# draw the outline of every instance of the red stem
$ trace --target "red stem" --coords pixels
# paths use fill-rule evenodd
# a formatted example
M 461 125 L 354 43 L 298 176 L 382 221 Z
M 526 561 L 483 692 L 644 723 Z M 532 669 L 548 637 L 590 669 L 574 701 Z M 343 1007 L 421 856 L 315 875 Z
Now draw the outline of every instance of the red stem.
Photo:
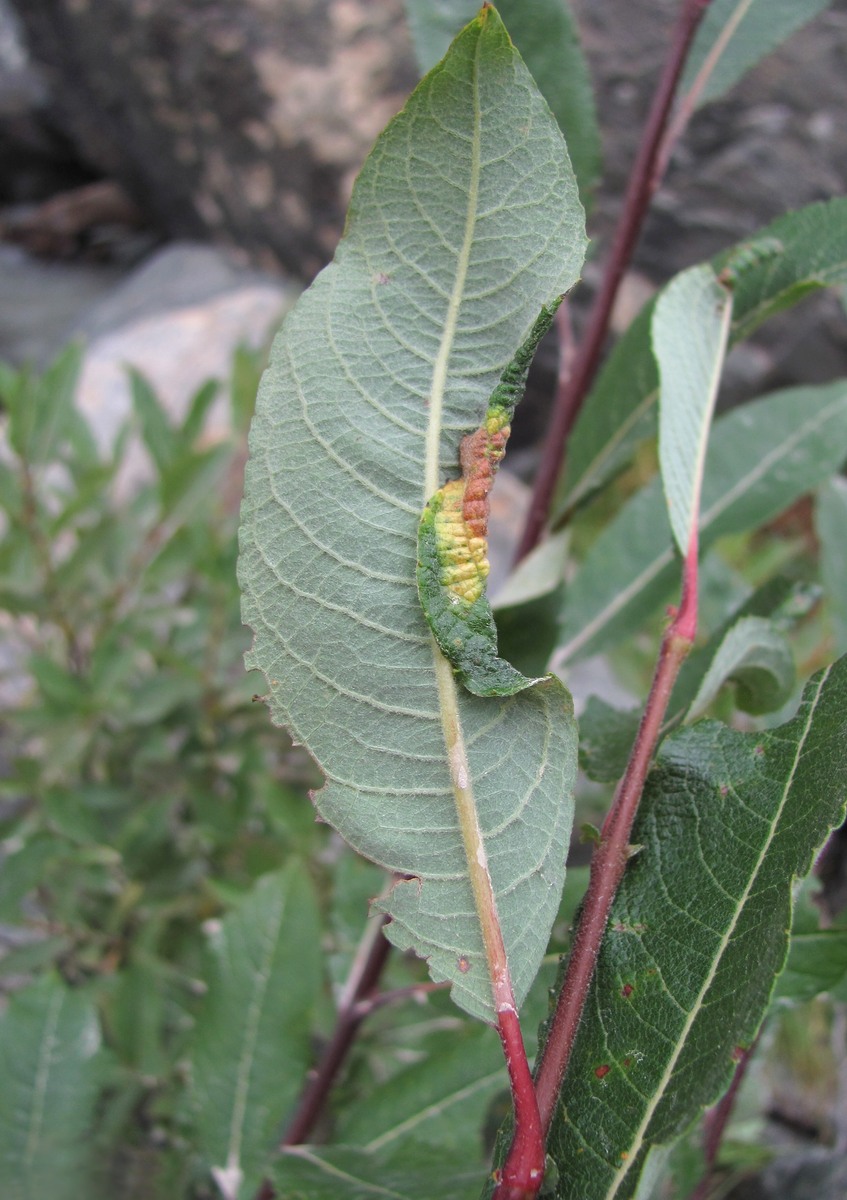
M 697 545 L 694 537 L 684 566 L 681 603 L 663 637 L 652 685 L 627 767 L 617 790 L 592 860 L 589 884 L 563 984 L 536 1074 L 535 1087 L 543 1133 L 546 1139 L 579 1024 L 613 900 L 628 861 L 631 831 L 644 784 L 660 735 L 674 683 L 693 642 L 697 618 Z M 505 1173 L 516 1150 L 512 1146 L 506 1160 Z
M 390 952 L 390 945 L 382 932 L 386 917 L 372 929 L 362 958 L 354 963 L 340 1002 L 334 1031 L 302 1096 L 297 1109 L 283 1139 L 284 1146 L 301 1144 L 307 1140 L 322 1111 L 341 1066 L 368 1010 L 361 1005 L 375 989 Z
M 499 1175 L 491 1200 L 533 1200 L 543 1180 L 545 1157 L 544 1141 L 535 1089 L 525 1050 L 517 1012 L 513 1008 L 498 1013 L 498 1030 L 503 1048 L 510 1081 L 514 1115 L 514 1134 L 509 1158 Z
M 666 63 L 657 87 L 625 195 L 622 214 L 611 248 L 609 261 L 589 318 L 582 343 L 571 373 L 563 386 L 559 388 L 523 533 L 516 557 L 519 562 L 538 544 L 550 511 L 555 490 L 563 465 L 567 441 L 597 368 L 607 336 L 612 310 L 620 283 L 634 252 L 650 201 L 662 178 L 661 169 L 667 160 L 667 147 L 663 148 L 663 140 L 678 83 L 694 34 L 711 0 L 684 0 Z

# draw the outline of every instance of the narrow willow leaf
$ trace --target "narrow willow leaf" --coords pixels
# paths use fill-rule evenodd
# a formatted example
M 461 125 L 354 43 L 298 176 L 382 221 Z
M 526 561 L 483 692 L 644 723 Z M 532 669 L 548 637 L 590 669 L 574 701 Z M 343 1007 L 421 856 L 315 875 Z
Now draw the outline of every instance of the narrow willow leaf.
M 267 1163 L 278 1144 L 282 1123 L 296 1101 L 310 1057 L 310 1038 L 316 999 L 321 983 L 320 925 L 311 883 L 302 868 L 296 866 L 262 877 L 237 909 L 226 916 L 212 936 L 208 991 L 195 1028 L 189 1052 L 191 1068 L 191 1100 L 197 1146 L 226 1200 L 250 1200 L 259 1189 Z
M 722 656 L 722 648 L 727 639 L 732 646 L 732 629 L 752 619 L 754 623 L 751 627 L 754 643 L 758 621 L 772 632 L 764 634 L 765 650 L 762 673 L 757 669 L 747 676 L 746 683 L 750 690 L 741 689 L 736 699 L 737 707 L 748 702 L 754 706 L 744 711 L 767 711 L 770 703 L 777 709 L 786 702 L 794 686 L 795 672 L 793 658 L 787 638 L 788 634 L 820 601 L 820 588 L 815 584 L 802 583 L 783 574 L 770 579 L 735 605 L 705 643 L 692 651 L 682 666 L 669 703 L 666 724 L 677 724 L 689 711 L 713 663 Z M 769 665 L 767 648 L 775 635 L 782 639 L 782 650 L 773 645 L 774 661 Z M 730 662 L 736 658 L 731 652 L 727 657 Z M 783 688 L 789 688 L 789 694 L 783 694 Z
M 712 264 L 718 274 L 729 264 L 744 259 L 750 247 L 770 244 L 773 252 L 755 257 L 733 282 L 733 315 L 729 343 L 734 344 L 751 334 L 768 317 L 791 306 L 821 288 L 847 284 L 847 199 L 839 198 L 783 216 L 751 238 L 718 257 Z M 655 434 L 658 373 L 650 345 L 649 332 L 655 300 L 643 309 L 614 349 L 582 409 L 570 439 L 564 478 L 556 508 L 558 512 L 575 507 L 628 461 L 639 442 Z
M 600 171 L 601 141 L 589 68 L 580 44 L 577 24 L 566 0 L 500 0 L 496 6 L 511 37 L 564 134 L 583 203 L 586 203 Z M 450 41 L 478 9 L 478 0 L 404 0 L 417 56 L 423 72 L 431 68 L 444 54 Z
M 463 1153 L 434 1153 L 432 1146 L 410 1144 L 390 1155 L 373 1153 L 358 1148 L 342 1146 L 289 1148 L 272 1168 L 271 1176 L 278 1195 L 289 1200 L 430 1200 L 437 1196 L 455 1200 L 475 1200 L 479 1193 L 480 1172 L 478 1165 L 469 1166 Z
M 843 818 L 847 772 L 847 660 L 843 659 L 810 681 L 795 719 L 768 734 L 745 735 L 707 721 L 667 739 L 648 781 L 632 839 L 643 847 L 628 867 L 612 911 L 547 1147 L 560 1168 L 557 1195 L 564 1200 L 625 1200 L 635 1193 L 643 1164 L 651 1147 L 673 1141 L 729 1084 L 739 1047 L 749 1046 L 765 1013 L 775 978 L 786 960 L 793 879 L 806 873 L 828 830 Z
M 830 6 L 832 0 L 713 0 L 704 17 L 692 46 L 680 86 L 681 92 L 687 92 L 707 61 L 715 62 L 697 102 L 701 105 L 717 99 L 737 83 L 745 73 L 809 21 Z
M 461 478 L 449 480 L 428 500 L 419 524 L 417 574 L 419 600 L 437 643 L 463 685 L 476 696 L 508 696 L 541 682 L 541 678 L 528 678 L 497 654 L 497 630 L 487 592 L 490 492 L 509 437 L 514 410 L 524 391 L 528 370 L 540 340 L 552 324 L 556 307 L 545 307 L 492 394 L 480 428 L 463 439 L 460 446 Z
M 685 557 L 696 544 L 700 494 L 710 425 L 726 349 L 732 306 L 731 292 L 721 284 L 709 266 L 697 266 L 678 275 L 662 293 L 654 309 L 651 325 L 652 343 L 660 378 L 659 415 L 659 462 L 671 526 L 680 553 Z
M 53 1200 L 74 1200 L 96 1194 L 92 1139 L 95 1125 L 95 1107 L 105 1078 L 99 1026 L 93 1004 L 83 991 L 68 988 L 52 973 L 13 996 L 0 1024 L 0 1186 L 4 1200 L 33 1200 L 48 1196 Z
M 824 484 L 819 491 L 816 515 L 816 529 L 820 545 L 820 566 L 823 585 L 834 633 L 836 650 L 840 653 L 847 653 L 847 555 L 845 551 L 845 536 L 847 532 L 847 479 L 837 476 Z
M 737 706 L 744 712 L 759 713 L 775 711 L 790 698 L 795 682 L 795 669 L 793 655 L 787 639 L 773 623 L 761 617 L 750 616 L 741 619 L 728 630 L 716 652 L 691 704 L 688 717 L 694 719 L 708 708 L 725 682 L 732 681 L 737 684 Z
M 455 1000 L 479 1017 L 493 1017 L 488 970 L 457 807 L 477 816 L 517 998 L 524 996 L 544 952 L 560 893 L 569 832 L 576 746 L 569 696 L 552 680 L 509 698 L 483 700 L 458 691 L 432 639 L 418 600 L 415 575 L 417 528 L 425 502 L 457 468 L 461 437 L 480 425 L 492 391 L 544 305 L 551 305 L 576 279 L 584 250 L 583 217 L 562 136 L 493 9 L 485 9 L 454 43 L 378 141 L 355 186 L 346 231 L 333 264 L 323 271 L 285 322 L 263 380 L 251 435 L 239 564 L 245 620 L 256 632 L 249 664 L 265 672 L 273 718 L 306 744 L 327 778 L 315 801 L 322 815 L 367 857 L 407 877 L 386 900 L 391 940 L 428 958 L 432 978 L 451 981 Z M 446 752 L 448 736 L 466 746 L 467 766 Z
M 82 346 L 78 343 L 73 343 L 64 348 L 39 378 L 32 378 L 25 372 L 21 372 L 10 395 L 8 426 L 9 444 L 15 452 L 30 465 L 41 466 L 53 460 L 57 455 L 62 442 L 72 434 L 79 421 L 74 405 L 74 398 L 82 360 Z
M 485 1028 L 479 1025 L 427 1041 L 426 1055 L 368 1095 L 367 1103 L 351 1109 L 340 1117 L 335 1133 L 338 1143 L 360 1146 L 370 1154 L 387 1154 L 409 1142 L 437 1147 L 440 1152 L 463 1151 L 469 1166 L 474 1160 L 480 1172 L 485 1169 L 485 1151 L 480 1134 L 489 1105 L 507 1086 L 502 1053 Z
M 775 393 L 716 420 L 707 455 L 699 536 L 703 548 L 722 534 L 743 532 L 761 525 L 837 470 L 847 455 L 847 382 L 841 381 L 823 387 L 791 389 Z M 633 497 L 592 546 L 566 593 L 559 652 L 566 662 L 600 651 L 640 625 L 670 593 L 678 579 L 673 543 L 658 478 Z

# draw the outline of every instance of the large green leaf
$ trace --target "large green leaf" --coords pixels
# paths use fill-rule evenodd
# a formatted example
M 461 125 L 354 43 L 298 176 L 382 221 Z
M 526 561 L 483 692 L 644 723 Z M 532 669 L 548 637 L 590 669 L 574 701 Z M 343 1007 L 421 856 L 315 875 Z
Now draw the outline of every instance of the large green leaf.
M 698 30 L 687 61 L 680 87 L 680 91 L 688 91 L 707 59 L 716 56 L 716 60 L 697 102 L 704 104 L 724 94 L 753 66 L 814 17 L 831 5 L 831 0 L 713 0 Z
M 578 28 L 566 0 L 500 0 L 496 6 L 517 48 L 565 135 L 582 199 L 585 204 L 600 170 L 601 142 L 589 69 L 580 45 Z M 416 53 L 422 69 L 427 70 L 443 56 L 450 41 L 479 7 L 478 0 L 405 0 Z
M 766 735 L 742 734 L 708 721 L 667 739 L 649 779 L 632 839 L 643 847 L 628 868 L 612 910 L 548 1144 L 560 1172 L 556 1194 L 564 1200 L 622 1200 L 633 1195 L 649 1148 L 674 1140 L 728 1085 L 738 1047 L 749 1046 L 765 1012 L 775 977 L 784 964 L 791 918 L 792 879 L 805 874 L 826 833 L 843 815 L 847 774 L 847 658 L 809 682 L 795 719 Z
M 700 540 L 703 548 L 719 536 L 756 528 L 837 470 L 847 455 L 847 381 L 839 381 L 827 386 L 784 390 L 734 411 L 715 422 L 707 456 L 703 490 Z M 631 499 L 592 546 L 566 594 L 560 641 L 562 658 L 569 662 L 599 651 L 641 624 L 673 590 L 679 574 L 659 479 L 655 479 Z
M 574 508 L 625 463 L 639 442 L 655 433 L 658 374 L 650 346 L 649 331 L 655 301 L 649 303 L 617 344 L 586 401 L 569 440 L 568 455 L 558 508 Z M 717 271 L 743 257 L 745 245 L 782 245 L 780 252 L 763 255 L 740 272 L 733 285 L 733 316 L 730 337 L 731 345 L 746 337 L 768 317 L 796 303 L 813 291 L 847 283 L 847 199 L 839 198 L 826 203 L 815 204 L 778 219 L 747 242 L 718 257 L 713 264 Z
M 71 990 L 52 973 L 14 996 L 0 1024 L 0 1192 L 5 1200 L 76 1200 L 96 1194 L 92 1140 L 95 1126 L 95 1106 L 105 1077 L 98 1019 L 90 998 L 80 990 Z
M 226 917 L 212 936 L 207 995 L 189 1047 L 191 1070 L 191 1101 L 199 1150 L 227 1200 L 247 1200 L 255 1195 L 269 1160 L 278 1143 L 283 1120 L 296 1102 L 310 1058 L 310 1037 L 321 979 L 320 925 L 311 884 L 303 869 L 296 866 L 262 877 L 240 906 Z
M 455 1000 L 475 1015 L 493 1017 L 485 953 L 456 806 L 474 800 L 518 1002 L 536 973 L 556 911 L 570 826 L 576 739 L 568 695 L 553 680 L 503 700 L 471 697 L 445 676 L 418 601 L 415 582 L 417 525 L 424 503 L 457 468 L 461 436 L 478 426 L 498 379 L 540 312 L 575 281 L 584 249 L 581 209 L 562 136 L 493 9 L 483 9 L 377 142 L 354 188 L 346 232 L 335 259 L 302 297 L 277 339 L 261 389 L 251 435 L 239 563 L 246 621 L 256 633 L 249 664 L 265 672 L 273 717 L 309 748 L 327 779 L 315 802 L 323 816 L 359 851 L 404 876 L 386 902 L 391 940 L 428 958 L 432 978 L 452 981 Z M 464 740 L 468 763 L 446 753 L 447 737 Z

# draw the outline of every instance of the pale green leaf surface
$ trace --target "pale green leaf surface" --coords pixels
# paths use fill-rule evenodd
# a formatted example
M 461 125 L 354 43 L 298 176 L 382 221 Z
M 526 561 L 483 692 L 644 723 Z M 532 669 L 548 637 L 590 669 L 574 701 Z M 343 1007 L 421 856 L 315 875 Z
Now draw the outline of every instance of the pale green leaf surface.
M 458 446 L 463 435 L 479 425 L 494 386 L 543 306 L 573 285 L 585 247 L 581 210 L 561 135 L 493 11 L 487 9 L 461 36 L 377 142 L 354 188 L 346 231 L 335 260 L 317 279 L 285 322 L 263 381 L 251 435 L 239 563 L 245 618 L 256 634 L 248 664 L 265 672 L 273 718 L 307 746 L 325 773 L 326 785 L 315 799 L 320 812 L 357 850 L 390 869 L 415 878 L 397 885 L 386 903 L 391 940 L 428 958 L 432 978 L 452 981 L 454 999 L 477 1016 L 492 1017 L 490 987 L 447 762 L 432 644 L 415 585 L 417 525 L 424 503 L 448 475 L 458 476 Z M 568 696 L 554 682 L 545 683 L 507 700 L 457 696 L 476 802 L 516 996 L 524 996 L 541 960 L 561 889 L 570 824 L 576 741 Z
M 517 606 L 549 594 L 561 583 L 564 575 L 570 536 L 568 530 L 548 537 L 537 546 L 519 563 L 492 599 L 492 606 L 495 612 L 499 609 Z
M 700 493 L 710 425 L 726 349 L 732 301 L 729 291 L 719 283 L 710 266 L 696 266 L 676 276 L 660 296 L 654 309 L 651 325 L 652 343 L 660 378 L 659 411 L 659 463 L 672 531 L 681 555 L 686 556 L 696 536 Z
M 227 1200 L 252 1198 L 259 1187 L 265 1167 L 278 1142 L 283 1122 L 297 1100 L 311 1055 L 310 1039 L 316 999 L 321 983 L 320 923 L 311 883 L 302 868 L 296 865 L 262 877 L 236 910 L 226 916 L 211 936 L 208 990 L 190 1045 L 192 1111 L 199 1151 Z
M 707 59 L 719 50 L 719 56 L 698 99 L 698 104 L 705 104 L 720 97 L 740 80 L 744 74 L 805 24 L 831 5 L 831 0 L 713 0 L 697 32 L 686 65 L 680 87 L 680 92 L 687 92 Z M 725 40 L 725 31 L 731 35 Z
M 749 616 L 741 619 L 729 628 L 714 655 L 689 709 L 688 720 L 694 719 L 707 709 L 725 682 L 732 680 L 738 685 L 738 707 L 747 712 L 756 713 L 774 711 L 789 699 L 795 683 L 795 671 L 793 655 L 786 637 L 772 622 L 762 617 Z
M 586 202 L 600 170 L 601 142 L 589 68 L 579 42 L 579 30 L 566 0 L 500 0 L 496 6 L 510 35 L 564 134 L 582 198 Z M 444 55 L 451 40 L 479 8 L 479 0 L 405 0 L 414 46 L 422 70 L 427 71 Z
M 558 510 L 576 506 L 626 463 L 639 442 L 655 434 L 658 373 L 650 345 L 649 328 L 655 301 L 648 303 L 616 345 L 584 404 L 570 439 Z M 765 256 L 742 271 L 733 286 L 733 315 L 730 336 L 731 345 L 750 335 L 764 320 L 821 288 L 847 284 L 847 199 L 839 198 L 780 217 L 752 238 L 713 260 L 716 272 L 742 255 L 746 247 L 768 242 L 782 244 L 782 253 Z
M 557 1195 L 563 1200 L 624 1200 L 635 1193 L 642 1165 L 651 1147 L 673 1141 L 729 1084 L 736 1047 L 750 1045 L 766 1009 L 775 977 L 786 959 L 793 879 L 806 873 L 829 828 L 843 819 L 847 773 L 847 660 L 843 659 L 808 683 L 798 714 L 789 723 L 762 735 L 741 734 L 714 722 L 703 722 L 666 740 L 648 781 L 632 839 L 644 847 L 629 865 L 613 907 L 547 1147 L 560 1168 Z
M 781 391 L 729 413 L 715 422 L 708 450 L 703 490 L 700 541 L 703 548 L 722 534 L 742 532 L 761 525 L 837 470 L 847 455 L 847 381 L 822 386 Z M 569 662 L 599 651 L 639 625 L 672 591 L 680 575 L 658 478 L 637 493 L 592 545 L 565 598 L 560 643 L 562 660 Z
M 0 1024 L 0 1189 L 4 1200 L 74 1200 L 96 1194 L 92 1144 L 96 1104 L 104 1079 L 104 1062 L 96 1010 L 84 991 L 69 988 L 51 973 L 13 996 Z
M 274 1166 L 271 1176 L 278 1194 L 286 1200 L 432 1200 L 436 1197 L 446 1200 L 475 1200 L 479 1193 L 480 1171 L 478 1164 L 469 1165 L 463 1152 L 454 1154 L 436 1153 L 427 1145 L 406 1144 L 391 1155 L 370 1153 L 363 1149 L 345 1146 L 293 1148 L 286 1150 Z
M 816 513 L 816 529 L 820 545 L 820 565 L 822 582 L 833 628 L 836 652 L 847 653 L 847 480 L 840 476 L 835 476 L 819 489 Z

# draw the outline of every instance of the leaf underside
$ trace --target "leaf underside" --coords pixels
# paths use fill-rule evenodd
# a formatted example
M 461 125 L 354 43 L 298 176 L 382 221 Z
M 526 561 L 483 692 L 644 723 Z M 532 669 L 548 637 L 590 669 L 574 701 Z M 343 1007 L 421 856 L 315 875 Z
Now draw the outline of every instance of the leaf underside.
M 791 881 L 806 873 L 828 830 L 843 817 L 847 766 L 847 658 L 810 680 L 797 715 L 788 723 L 765 734 L 740 734 L 714 722 L 704 722 L 666 740 L 649 780 L 632 838 L 644 848 L 632 861 L 615 900 L 548 1145 L 561 1173 L 557 1195 L 564 1200 L 622 1200 L 633 1195 L 649 1148 L 672 1141 L 728 1086 L 739 1047 L 749 1046 L 766 1010 L 774 979 L 785 961 L 791 917 Z
M 460 438 L 481 423 L 490 394 L 541 310 L 575 283 L 584 250 L 583 218 L 562 137 L 492 8 L 485 10 L 460 36 L 377 142 L 354 188 L 345 234 L 334 261 L 304 294 L 278 337 L 262 384 L 250 440 L 239 567 L 245 621 L 256 633 L 248 664 L 265 672 L 273 718 L 309 748 L 327 778 L 316 807 L 356 849 L 389 869 L 408 876 L 385 901 L 391 940 L 428 958 L 432 978 L 451 981 L 454 998 L 473 1015 L 493 1017 L 485 958 L 456 811 L 439 701 L 432 640 L 418 600 L 415 577 L 417 526 L 425 502 L 446 478 L 457 476 Z M 545 949 L 563 880 L 576 749 L 569 696 L 552 680 L 511 698 L 482 700 L 462 692 L 458 699 L 468 763 L 516 997 L 525 995 Z

